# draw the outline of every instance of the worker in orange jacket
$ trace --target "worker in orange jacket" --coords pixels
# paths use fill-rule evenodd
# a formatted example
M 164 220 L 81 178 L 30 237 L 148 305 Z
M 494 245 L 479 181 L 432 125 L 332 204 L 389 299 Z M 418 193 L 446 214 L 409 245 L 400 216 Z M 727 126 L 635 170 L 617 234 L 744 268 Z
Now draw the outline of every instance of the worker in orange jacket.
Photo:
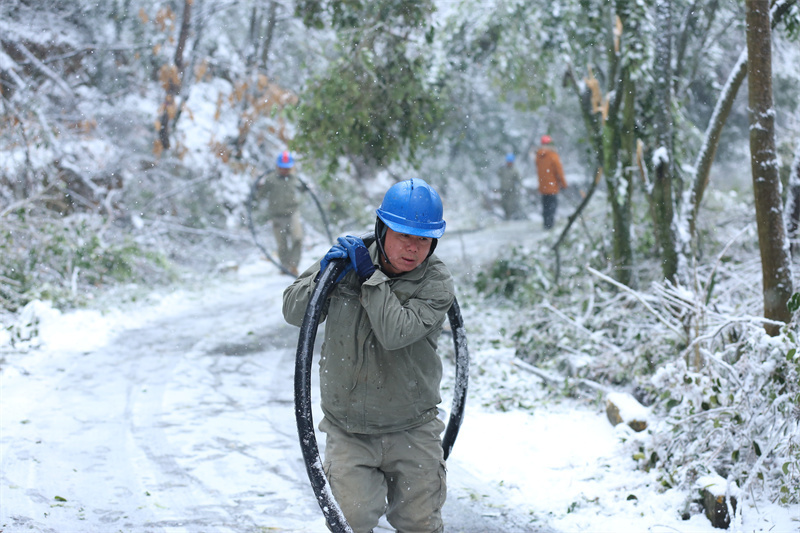
M 539 182 L 539 190 L 542 200 L 544 226 L 547 230 L 553 227 L 557 206 L 557 201 L 559 190 L 567 188 L 563 168 L 558 154 L 552 146 L 552 138 L 548 135 L 542 135 L 541 140 L 541 146 L 536 150 L 535 158 Z

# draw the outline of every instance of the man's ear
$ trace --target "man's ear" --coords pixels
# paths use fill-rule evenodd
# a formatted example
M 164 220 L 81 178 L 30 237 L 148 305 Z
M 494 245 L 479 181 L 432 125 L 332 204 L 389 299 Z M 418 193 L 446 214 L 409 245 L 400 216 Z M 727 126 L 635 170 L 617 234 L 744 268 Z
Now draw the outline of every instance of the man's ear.
M 378 217 L 376 217 L 375 228 L 375 235 L 377 247 L 378 247 L 379 255 L 387 264 L 392 265 L 386 253 L 384 248 L 387 231 L 387 227 L 383 221 Z
M 438 239 L 432 238 L 431 241 L 431 247 L 430 249 L 427 257 L 431 257 L 430 256 L 434 251 L 438 243 Z

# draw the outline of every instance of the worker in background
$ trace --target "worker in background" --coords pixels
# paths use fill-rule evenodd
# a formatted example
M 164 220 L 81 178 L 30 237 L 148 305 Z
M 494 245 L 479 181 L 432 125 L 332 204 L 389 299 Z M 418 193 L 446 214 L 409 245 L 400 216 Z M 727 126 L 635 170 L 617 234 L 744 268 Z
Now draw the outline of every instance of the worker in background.
M 508 153 L 505 157 L 505 164 L 499 167 L 498 171 L 498 175 L 500 186 L 501 204 L 504 214 L 506 220 L 512 220 L 521 218 L 520 201 L 520 196 L 522 191 L 520 174 L 515 166 L 515 157 L 513 153 Z
M 264 184 L 263 193 L 267 194 L 268 206 L 268 215 L 272 222 L 274 235 L 278 250 L 279 261 L 288 271 L 297 277 L 302 248 L 303 230 L 299 213 L 299 202 L 297 193 L 300 187 L 300 183 L 294 173 L 295 160 L 291 152 L 283 151 L 278 155 L 276 172 L 268 176 Z
M 567 186 L 561 161 L 559 156 L 552 144 L 552 138 L 548 135 L 544 135 L 540 139 L 541 143 L 535 154 L 535 159 L 539 183 L 539 190 L 542 200 L 543 219 L 545 230 L 553 227 L 557 207 L 558 193 Z

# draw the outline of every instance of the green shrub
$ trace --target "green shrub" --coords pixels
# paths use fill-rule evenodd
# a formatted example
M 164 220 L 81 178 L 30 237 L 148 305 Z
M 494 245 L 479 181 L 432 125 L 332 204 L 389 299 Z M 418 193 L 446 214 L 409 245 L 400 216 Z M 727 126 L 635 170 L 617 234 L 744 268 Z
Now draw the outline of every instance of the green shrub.
M 736 482 L 739 487 L 749 490 L 759 485 L 770 499 L 778 499 L 787 505 L 800 503 L 800 373 L 800 359 L 797 348 L 797 332 L 786 326 L 781 336 L 768 337 L 760 324 L 752 323 L 737 344 L 711 346 L 703 352 L 707 364 L 700 370 L 689 369 L 683 357 L 657 371 L 652 380 L 656 389 L 662 392 L 655 409 L 664 418 L 654 430 L 650 453 L 657 455 L 665 484 L 689 486 L 699 474 L 714 473 Z
M 155 271 L 171 276 L 169 264 L 163 255 L 147 250 L 129 236 L 115 238 L 110 235 L 105 238 L 101 237 L 102 219 L 79 215 L 63 219 L 46 219 L 38 220 L 20 215 L 5 222 L 4 238 L 0 242 L 0 253 L 4 257 L 0 269 L 0 304 L 4 309 L 15 312 L 32 300 L 47 300 L 60 307 L 80 305 L 88 294 L 96 288 L 113 283 L 145 281 Z

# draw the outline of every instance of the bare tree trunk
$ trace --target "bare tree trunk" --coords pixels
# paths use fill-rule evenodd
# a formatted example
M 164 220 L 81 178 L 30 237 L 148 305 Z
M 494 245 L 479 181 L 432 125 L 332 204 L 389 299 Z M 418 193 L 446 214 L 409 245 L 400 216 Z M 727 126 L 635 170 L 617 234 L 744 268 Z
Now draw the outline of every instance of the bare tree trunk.
M 172 120 L 172 128 L 174 129 L 181 116 L 184 109 L 183 103 L 187 101 L 192 79 L 198 59 L 200 49 L 199 46 L 203 38 L 203 33 L 209 17 L 195 16 L 195 24 L 191 28 L 187 27 L 186 35 L 193 34 L 194 39 L 189 56 L 189 63 L 184 62 L 184 66 L 181 72 L 179 97 L 181 104 L 177 109 L 175 116 Z M 200 4 L 200 0 L 191 0 L 193 4 L 197 3 L 197 8 Z
M 560 275 L 560 259 L 559 248 L 564 241 L 574 223 L 588 204 L 597 188 L 603 175 L 603 167 L 604 161 L 600 120 L 599 115 L 593 111 L 592 100 L 592 91 L 588 87 L 579 85 L 574 72 L 570 66 L 564 74 L 564 83 L 572 88 L 579 101 L 581 112 L 596 160 L 596 166 L 595 177 L 580 204 L 568 218 L 565 227 L 552 248 L 556 257 L 556 270 L 553 281 L 558 284 Z
M 652 195 L 655 234 L 660 250 L 662 261 L 662 271 L 665 279 L 675 285 L 678 268 L 678 252 L 674 227 L 673 172 L 673 156 L 671 102 L 672 72 L 671 64 L 672 26 L 671 0 L 661 0 L 656 7 L 656 21 L 657 27 L 655 69 L 657 74 L 655 84 L 655 107 L 654 126 L 656 130 L 656 150 L 654 156 L 654 179 Z
M 185 0 L 181 26 L 179 34 L 179 39 L 176 48 L 174 60 L 181 78 L 183 77 L 185 65 L 183 56 L 191 24 L 191 11 L 193 0 Z
M 622 65 L 621 56 L 622 42 L 613 30 L 608 32 L 608 44 L 606 53 L 608 66 L 607 78 L 606 117 L 602 125 L 602 154 L 609 200 L 611 205 L 613 229 L 612 238 L 612 263 L 615 279 L 630 287 L 635 285 L 633 250 L 631 233 L 633 184 L 633 173 L 621 168 L 621 164 L 626 158 L 632 162 L 633 145 L 624 147 L 623 131 L 625 124 L 626 103 L 631 103 L 630 92 L 632 88 L 629 68 Z M 618 0 L 615 5 L 615 11 L 618 16 L 617 21 L 626 32 L 635 31 L 627 27 L 626 6 L 624 2 Z M 626 150 L 631 153 L 623 155 Z
M 685 13 L 682 19 L 680 26 L 676 32 L 675 47 L 676 52 L 675 57 L 675 67 L 676 72 L 681 72 L 684 58 L 690 36 L 697 33 L 697 22 L 700 11 L 698 7 L 699 0 L 692 0 L 685 8 Z
M 125 22 L 129 17 L 131 0 L 120 0 L 114 2 L 115 8 L 113 15 L 114 23 L 117 40 L 121 39 L 123 27 Z
M 274 34 L 274 30 L 276 25 L 277 9 L 278 5 L 276 1 L 271 1 L 269 5 L 266 24 L 266 32 L 261 53 L 260 67 L 265 73 L 268 72 L 268 58 Z
M 248 35 L 248 42 L 252 49 L 246 56 L 246 64 L 249 69 L 257 60 L 259 53 L 259 48 L 258 37 L 261 23 L 260 19 L 258 6 L 254 5 L 251 10 L 250 21 Z
M 690 40 L 694 40 L 698 43 L 694 47 L 696 51 L 701 51 L 705 48 L 705 44 L 711 37 L 711 29 L 717 16 L 719 4 L 719 0 L 702 0 L 704 1 L 693 0 L 691 5 L 686 6 L 682 20 L 675 33 L 674 49 L 676 57 L 674 63 L 673 90 L 678 99 L 682 98 L 688 88 L 689 80 L 695 79 L 696 71 L 704 54 L 696 52 L 690 62 L 686 57 L 687 46 Z M 701 11 L 705 16 L 705 24 L 700 27 L 698 21 Z
M 162 149 L 166 150 L 170 148 L 171 121 L 177 116 L 177 97 L 180 93 L 184 75 L 185 65 L 183 55 L 191 25 L 191 11 L 193 0 L 184 0 L 184 6 L 180 31 L 174 57 L 174 65 L 162 67 L 160 74 L 160 79 L 165 89 L 166 94 L 161 110 L 161 116 L 159 126 L 159 139 Z
M 632 127 L 631 121 L 634 108 L 630 107 L 633 103 L 632 83 L 628 67 L 623 67 L 617 77 L 619 81 L 610 92 L 613 96 L 608 106 L 608 116 L 602 128 L 603 152 L 603 167 L 607 169 L 606 178 L 609 201 L 611 205 L 613 230 L 612 242 L 614 278 L 631 288 L 635 286 L 633 245 L 631 236 L 632 204 L 634 189 L 632 166 L 634 145 L 624 145 L 626 137 L 623 132 L 626 126 Z M 622 168 L 626 162 L 630 162 L 627 168 Z M 633 136 L 626 136 L 631 141 Z
M 251 14 L 250 33 L 251 45 L 254 51 L 252 56 L 248 55 L 247 91 L 239 106 L 238 135 L 233 142 L 232 151 L 235 158 L 239 159 L 243 158 L 243 148 L 250 135 L 252 126 L 260 111 L 260 106 L 257 102 L 263 102 L 268 80 L 267 73 L 267 62 L 274 35 L 278 4 L 272 0 L 268 5 L 266 17 L 262 17 L 260 11 L 254 6 Z
M 791 266 L 786 239 L 778 164 L 775 142 L 775 110 L 773 105 L 770 12 L 769 0 L 746 0 L 746 26 L 748 57 L 748 79 L 751 164 L 762 271 L 764 306 L 764 316 L 768 319 L 784 322 L 791 320 L 791 313 L 786 306 L 792 294 Z M 781 330 L 777 325 L 765 325 L 766 332 L 774 337 Z
M 793 256 L 800 253 L 800 226 L 800 142 L 796 148 L 793 162 L 791 166 L 788 187 L 787 201 L 786 204 L 787 226 L 788 230 L 787 235 L 790 242 L 790 248 Z
M 631 115 L 634 111 L 634 89 L 628 69 L 621 67 L 619 42 L 615 38 L 611 29 L 608 34 L 606 80 L 607 78 L 606 96 L 602 94 L 599 83 L 590 66 L 585 85 L 580 86 L 571 67 L 565 74 L 565 82 L 571 86 L 578 97 L 587 132 L 591 140 L 597 162 L 597 176 L 605 175 L 613 224 L 611 257 L 606 258 L 612 266 L 616 280 L 628 286 L 634 285 L 634 263 L 631 230 L 633 183 L 633 172 L 628 170 L 632 165 L 634 148 L 632 135 L 625 135 L 623 131 L 627 127 L 633 130 Z M 572 224 L 568 224 L 558 242 L 562 241 Z M 578 209 L 583 209 L 589 198 L 588 196 Z M 574 220 L 578 214 L 577 210 L 569 219 Z M 625 21 L 618 21 L 624 26 Z

